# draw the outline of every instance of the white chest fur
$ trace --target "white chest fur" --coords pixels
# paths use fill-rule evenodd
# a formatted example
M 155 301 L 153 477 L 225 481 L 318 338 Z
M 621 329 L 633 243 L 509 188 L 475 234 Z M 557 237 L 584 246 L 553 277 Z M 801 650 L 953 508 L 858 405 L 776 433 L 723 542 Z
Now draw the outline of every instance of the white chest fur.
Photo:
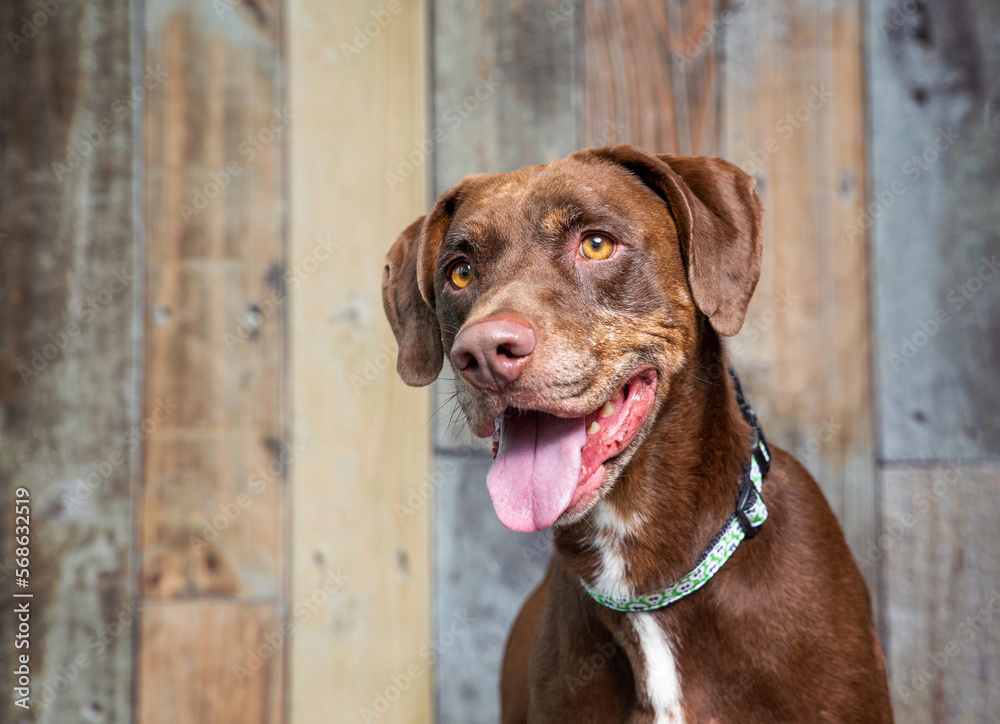
M 654 613 L 633 613 L 626 615 L 639 640 L 645 666 L 645 700 L 655 715 L 654 724 L 684 724 L 680 705 L 681 697 L 680 683 L 673 651 L 667 636 L 658 623 Z M 642 521 L 624 521 L 607 503 L 598 502 L 594 521 L 595 535 L 594 543 L 601 557 L 601 566 L 595 582 L 595 588 L 603 593 L 618 596 L 628 596 L 632 594 L 626 579 L 625 546 L 633 527 Z

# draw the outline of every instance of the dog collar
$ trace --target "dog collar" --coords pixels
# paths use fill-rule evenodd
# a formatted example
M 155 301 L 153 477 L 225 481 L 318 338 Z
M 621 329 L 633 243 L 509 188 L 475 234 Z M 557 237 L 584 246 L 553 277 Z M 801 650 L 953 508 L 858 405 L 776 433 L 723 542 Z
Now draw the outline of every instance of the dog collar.
M 763 480 L 769 469 L 771 456 L 756 414 L 745 398 L 740 382 L 734 370 L 730 367 L 729 374 L 733 381 L 740 410 L 746 422 L 753 427 L 755 435 L 749 465 L 743 465 L 738 499 L 735 510 L 712 542 L 701 555 L 692 571 L 665 589 L 638 597 L 617 597 L 604 595 L 593 589 L 581 579 L 584 588 L 595 601 L 616 611 L 629 612 L 652 611 L 666 607 L 704 586 L 733 554 L 744 539 L 754 537 L 767 517 L 767 510 L 761 494 Z

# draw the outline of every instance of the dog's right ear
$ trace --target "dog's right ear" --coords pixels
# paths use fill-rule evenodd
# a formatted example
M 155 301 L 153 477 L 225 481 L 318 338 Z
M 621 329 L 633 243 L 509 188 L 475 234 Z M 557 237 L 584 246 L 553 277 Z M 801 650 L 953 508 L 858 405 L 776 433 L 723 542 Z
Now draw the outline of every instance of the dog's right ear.
M 425 243 L 425 217 L 421 216 L 404 230 L 387 254 L 382 283 L 382 293 L 384 309 L 398 345 L 397 372 L 406 384 L 412 386 L 426 386 L 436 379 L 443 366 L 443 350 L 440 331 L 435 312 L 431 305 L 433 301 L 433 287 L 429 288 L 430 300 L 425 298 L 418 282 L 418 266 L 425 258 L 420 249 Z

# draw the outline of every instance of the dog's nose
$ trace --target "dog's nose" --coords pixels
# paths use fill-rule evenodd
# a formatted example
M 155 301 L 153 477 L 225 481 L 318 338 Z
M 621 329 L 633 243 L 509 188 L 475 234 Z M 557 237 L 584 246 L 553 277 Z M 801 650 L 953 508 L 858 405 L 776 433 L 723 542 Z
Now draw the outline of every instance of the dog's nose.
M 456 338 L 451 351 L 452 362 L 470 384 L 479 389 L 501 391 L 519 377 L 535 347 L 535 337 L 532 327 L 523 320 L 507 316 L 480 321 L 463 329 Z

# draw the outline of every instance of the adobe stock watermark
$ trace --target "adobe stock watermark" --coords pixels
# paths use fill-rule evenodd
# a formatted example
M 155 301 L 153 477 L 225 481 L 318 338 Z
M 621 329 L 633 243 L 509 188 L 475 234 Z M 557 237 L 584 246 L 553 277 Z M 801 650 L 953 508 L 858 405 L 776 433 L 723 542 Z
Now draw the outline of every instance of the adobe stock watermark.
M 61 694 L 70 689 L 72 684 L 98 659 L 104 656 L 113 642 L 129 630 L 138 616 L 138 608 L 133 600 L 122 605 L 118 614 L 110 623 L 103 625 L 87 638 L 87 650 L 79 653 L 67 664 L 61 664 L 51 673 L 46 676 L 39 695 L 35 699 L 37 710 L 43 711 L 53 704 Z
M 910 705 L 915 695 L 927 688 L 937 677 L 943 671 L 968 647 L 976 644 L 981 631 L 994 623 L 994 618 L 1000 615 L 1000 590 L 993 586 L 990 591 L 990 597 L 984 606 L 974 614 L 966 617 L 957 625 L 951 638 L 934 653 L 926 657 L 922 662 L 910 669 L 905 681 L 897 687 L 897 692 L 905 704 Z
M 619 647 L 610 640 L 597 645 L 594 653 L 578 661 L 574 669 L 566 676 L 566 680 L 570 694 L 575 694 L 577 690 L 586 686 L 619 652 Z
M 455 613 L 450 624 L 432 643 L 421 646 L 418 652 L 418 660 L 410 663 L 403 671 L 389 677 L 389 683 L 380 691 L 371 692 L 371 706 L 361 706 L 360 711 L 361 719 L 366 724 L 380 719 L 414 684 L 436 661 L 441 652 L 453 645 L 458 638 L 470 630 L 475 621 L 462 613 Z
M 460 464 L 468 460 L 472 454 L 472 450 L 467 450 L 460 458 L 456 459 L 451 456 L 438 456 L 440 461 L 436 468 L 425 475 L 425 480 L 418 485 L 410 487 L 406 494 L 404 503 L 396 502 L 393 507 L 393 511 L 400 524 L 412 517 L 426 506 L 431 497 L 458 468 Z
M 855 221 L 845 225 L 845 232 L 851 243 L 857 242 L 886 211 L 892 207 L 897 199 L 907 193 L 909 186 L 898 176 L 890 182 L 888 187 L 874 192 L 873 199 L 860 213 Z M 938 128 L 935 134 L 934 140 L 919 153 L 913 155 L 901 165 L 901 173 L 912 182 L 919 180 L 923 174 L 942 159 L 960 139 L 960 135 L 949 129 Z
M 951 461 L 946 469 L 939 475 L 935 475 L 929 489 L 916 492 L 911 498 L 909 510 L 894 520 L 886 522 L 877 538 L 869 542 L 862 556 L 855 556 L 856 563 L 862 571 L 879 562 L 888 551 L 941 500 L 953 490 L 963 479 L 963 472 L 960 461 Z
M 884 40 L 889 40 L 891 36 L 915 19 L 919 14 L 926 12 L 925 0 L 895 0 L 884 17 L 877 22 L 876 26 Z
M 365 358 L 360 370 L 354 372 L 349 378 L 353 391 L 357 394 L 374 383 L 387 368 L 394 367 L 399 350 L 398 343 L 394 340 L 380 344 L 380 351 L 372 357 Z
M 227 188 L 234 178 L 243 172 L 245 164 L 252 164 L 263 150 L 277 139 L 295 117 L 284 107 L 283 109 L 273 108 L 271 117 L 267 125 L 242 140 L 237 148 L 241 161 L 235 159 L 229 160 L 222 168 L 208 173 L 208 180 L 199 187 L 192 190 L 189 202 L 183 202 L 177 206 L 182 219 L 186 225 L 194 218 L 198 216 Z
M 67 350 L 72 340 L 80 336 L 84 327 L 94 321 L 100 313 L 109 307 L 117 296 L 131 285 L 135 278 L 129 267 L 123 266 L 120 271 L 116 271 L 109 282 L 97 292 L 89 295 L 78 308 L 72 318 L 65 323 L 62 329 L 47 335 L 48 341 L 40 346 L 32 349 L 28 359 L 20 358 L 11 362 L 25 386 L 30 384 Z
M 341 42 L 339 48 L 344 59 L 350 64 L 353 56 L 359 54 L 370 45 L 373 40 L 387 27 L 394 17 L 402 12 L 404 8 L 399 0 L 391 0 L 384 6 L 378 6 L 370 11 L 371 19 L 361 24 L 355 26 L 351 42 Z
M 947 306 L 938 307 L 933 314 L 917 323 L 917 330 L 902 338 L 900 346 L 888 352 L 887 361 L 894 374 L 901 368 L 908 365 L 953 318 L 949 311 L 956 313 L 960 311 L 990 282 L 997 278 L 1000 268 L 997 254 L 990 258 L 982 257 L 975 272 L 965 281 L 947 292 L 946 297 Z
M 603 127 L 600 132 L 596 134 L 590 139 L 589 143 L 585 143 L 584 148 L 596 148 L 615 144 L 619 143 L 626 128 L 623 126 L 614 122 L 610 119 L 606 119 Z
M 790 309 L 794 304 L 800 300 L 800 296 L 793 293 L 789 287 L 777 291 L 773 302 L 768 308 L 758 315 L 748 315 L 738 336 L 729 340 L 726 346 L 731 353 L 738 356 L 743 354 L 746 350 L 746 345 L 757 341 L 765 333 L 775 325 L 779 317 Z
M 261 466 L 247 478 L 246 492 L 240 491 L 233 500 L 220 503 L 211 518 L 201 523 L 201 536 L 193 535 L 189 536 L 189 543 L 196 552 L 208 547 L 239 519 L 243 511 L 249 508 L 270 486 L 283 478 L 290 464 L 305 451 L 306 447 L 293 443 L 285 443 L 267 466 Z
M 494 73 L 487 78 L 480 78 L 473 91 L 460 100 L 450 105 L 442 115 L 443 125 L 438 125 L 429 136 L 421 139 L 414 139 L 412 151 L 398 155 L 396 169 L 384 171 L 384 177 L 390 191 L 412 176 L 430 157 L 435 147 L 443 142 L 455 131 L 488 100 L 494 96 L 501 83 L 496 78 Z
M 15 54 L 19 53 L 20 48 L 38 35 L 41 29 L 47 26 L 48 22 L 59 13 L 60 9 L 74 0 L 34 0 L 40 9 L 29 16 L 22 16 L 21 20 L 20 33 L 8 32 L 7 39 L 11 45 Z
M 812 455 L 816 455 L 823 446 L 837 437 L 843 429 L 843 424 L 837 422 L 830 418 L 825 418 L 821 423 L 814 433 L 806 440 L 797 446 L 794 453 L 795 457 L 801 460 Z
M 222 339 L 229 353 L 253 337 L 264 322 L 275 314 L 287 300 L 289 293 L 297 290 L 324 263 L 343 245 L 340 239 L 333 239 L 331 233 L 324 236 L 317 236 L 314 246 L 310 253 L 295 264 L 281 278 L 281 283 L 274 286 L 262 300 L 251 305 L 247 312 L 238 319 L 232 330 L 224 332 Z
M 78 138 L 67 146 L 67 153 L 63 162 L 53 161 L 52 166 L 57 181 L 62 181 L 65 176 L 80 166 L 84 159 L 92 155 L 108 136 L 144 102 L 148 92 L 165 82 L 169 75 L 158 63 L 155 69 L 146 65 L 146 72 L 141 83 L 133 87 L 129 93 L 123 94 L 114 100 L 110 107 L 111 113 L 104 117 L 89 129 L 78 134 Z
M 749 4 L 748 0 L 735 0 L 732 6 L 723 10 L 709 22 L 705 28 L 696 38 L 684 43 L 682 49 L 673 53 L 673 59 L 683 66 L 692 64 L 712 46 L 724 28 L 730 24 Z
M 806 100 L 795 109 L 781 117 L 775 124 L 776 136 L 769 136 L 760 147 L 749 150 L 746 160 L 740 165 L 743 170 L 753 176 L 762 170 L 768 158 L 780 150 L 784 142 L 792 138 L 798 130 L 810 122 L 816 112 L 823 108 L 832 99 L 834 94 L 823 84 L 811 88 L 810 93 Z
M 308 621 L 311 616 L 326 606 L 331 598 L 340 592 L 350 580 L 350 576 L 338 570 L 334 571 L 327 569 L 326 577 L 314 591 L 295 602 L 291 609 L 291 618 L 275 629 L 261 636 L 262 641 L 255 648 L 243 650 L 242 663 L 233 665 L 232 672 L 238 684 L 243 685 L 271 659 L 278 654 L 295 633 L 295 627 Z
M 120 450 L 111 450 L 103 459 L 92 465 L 93 471 L 84 478 L 78 478 L 72 491 L 63 494 L 61 498 L 62 505 L 67 512 L 71 512 L 80 506 L 85 505 L 110 477 L 119 466 L 126 462 L 127 458 Z M 140 422 L 122 434 L 121 439 L 126 446 L 129 452 L 134 452 L 170 417 L 181 408 L 179 404 L 168 395 L 164 399 L 155 400 L 151 413 Z

